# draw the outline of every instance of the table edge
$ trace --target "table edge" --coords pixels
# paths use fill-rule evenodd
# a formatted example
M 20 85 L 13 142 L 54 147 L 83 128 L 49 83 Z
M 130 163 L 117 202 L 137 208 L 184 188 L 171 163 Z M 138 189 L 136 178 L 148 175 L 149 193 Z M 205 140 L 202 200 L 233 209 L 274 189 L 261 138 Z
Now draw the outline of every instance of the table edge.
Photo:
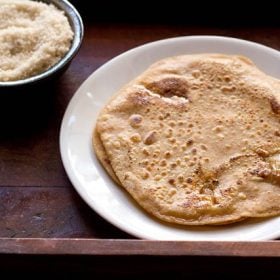
M 276 241 L 233 242 L 185 241 L 158 241 L 123 239 L 118 240 L 114 239 L 92 239 L 70 238 L 0 238 L 0 254 L 17 254 L 40 255 L 85 255 L 108 256 L 137 256 L 141 255 L 154 256 L 217 256 L 240 257 L 280 257 L 280 242 Z

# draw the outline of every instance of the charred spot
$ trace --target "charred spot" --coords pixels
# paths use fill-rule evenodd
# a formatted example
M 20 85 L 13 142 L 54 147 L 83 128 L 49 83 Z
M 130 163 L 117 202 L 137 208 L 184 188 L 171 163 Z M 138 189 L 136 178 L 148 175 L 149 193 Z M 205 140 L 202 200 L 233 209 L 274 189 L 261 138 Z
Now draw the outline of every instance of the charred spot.
M 191 184 L 193 182 L 192 178 L 188 177 L 186 181 L 187 183 Z
M 268 151 L 264 150 L 266 149 L 259 148 L 255 150 L 257 151 L 256 152 L 259 156 L 264 157 L 268 157 L 269 155 Z
M 173 78 L 165 78 L 161 80 L 154 82 L 145 85 L 148 89 L 164 97 L 169 97 L 176 96 L 183 97 L 187 98 L 187 96 L 189 89 L 189 87 L 188 82 L 182 79 L 171 77 Z
M 157 132 L 155 131 L 151 131 L 147 133 L 144 138 L 144 144 L 149 145 L 150 145 L 156 142 L 157 140 Z
M 147 92 L 145 92 L 141 90 L 137 91 L 134 92 L 134 93 L 129 96 L 129 101 L 133 104 L 137 106 L 144 106 L 149 104 L 150 103 L 149 100 Z
M 169 179 L 168 182 L 169 184 L 174 185 L 175 184 L 175 180 L 173 179 Z
M 252 175 L 259 176 L 257 177 L 265 178 L 271 175 L 271 171 L 272 172 L 270 168 L 268 168 L 263 164 L 259 164 L 256 168 L 248 170 L 250 171 L 248 172 Z
M 189 146 L 193 144 L 195 142 L 191 139 L 190 139 L 188 140 L 187 141 L 187 145 Z
M 278 114 L 280 114 L 280 105 L 278 101 L 277 101 L 275 97 L 271 97 L 270 100 L 271 110 L 272 108 L 273 113 Z
M 243 185 L 243 181 L 240 179 L 239 179 L 236 181 L 237 185 Z

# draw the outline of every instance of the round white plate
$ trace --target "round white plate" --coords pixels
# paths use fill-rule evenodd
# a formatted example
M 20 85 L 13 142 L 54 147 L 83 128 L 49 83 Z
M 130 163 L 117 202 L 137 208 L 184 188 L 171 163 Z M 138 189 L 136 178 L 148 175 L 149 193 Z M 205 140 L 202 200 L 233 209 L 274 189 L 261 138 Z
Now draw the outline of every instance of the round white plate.
M 136 48 L 124 53 L 108 62 L 92 74 L 80 87 L 72 99 L 65 113 L 61 128 L 60 141 L 60 150 L 64 166 L 68 175 L 76 190 L 92 209 L 108 221 L 123 230 L 140 238 L 162 240 L 265 240 L 280 237 L 280 217 L 260 220 L 252 220 L 227 226 L 207 227 L 199 227 L 177 226 L 166 224 L 154 219 L 141 210 L 123 190 L 112 181 L 98 161 L 92 149 L 91 138 L 97 116 L 100 110 L 108 100 L 119 88 L 142 72 L 153 62 L 165 57 L 183 54 L 202 53 L 220 53 L 245 55 L 252 59 L 260 69 L 273 76 L 280 78 L 280 52 L 259 44 L 232 38 L 212 36 L 191 36 L 187 37 L 172 38 L 151 43 Z

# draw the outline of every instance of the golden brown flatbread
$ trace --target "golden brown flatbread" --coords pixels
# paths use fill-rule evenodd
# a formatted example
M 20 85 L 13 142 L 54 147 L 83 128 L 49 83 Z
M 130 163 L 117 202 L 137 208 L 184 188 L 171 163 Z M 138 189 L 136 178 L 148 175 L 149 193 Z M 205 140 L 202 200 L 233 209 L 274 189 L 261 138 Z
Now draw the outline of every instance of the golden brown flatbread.
M 107 155 L 98 133 L 97 130 L 94 130 L 92 141 L 95 152 L 98 158 L 107 172 L 111 177 L 117 184 L 121 184 L 115 174 L 110 163 L 110 161 Z
M 249 217 L 262 217 L 279 215 L 280 209 L 280 82 L 258 70 L 250 60 L 244 57 L 215 54 L 189 55 L 167 58 L 154 64 L 140 76 L 126 86 L 122 88 L 103 110 L 98 118 L 94 140 L 97 155 L 112 178 L 121 184 L 145 210 L 164 221 L 189 225 L 218 224 L 230 223 Z

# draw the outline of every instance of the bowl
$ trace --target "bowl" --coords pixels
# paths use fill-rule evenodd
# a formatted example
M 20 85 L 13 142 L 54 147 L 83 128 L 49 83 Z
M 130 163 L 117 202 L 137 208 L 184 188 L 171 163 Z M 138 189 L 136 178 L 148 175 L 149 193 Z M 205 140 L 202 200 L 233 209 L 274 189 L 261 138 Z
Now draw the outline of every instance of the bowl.
M 65 0 L 39 0 L 42 2 L 55 5 L 59 9 L 64 11 L 66 17 L 67 17 L 74 34 L 73 40 L 70 48 L 63 58 L 61 59 L 54 65 L 45 71 L 39 74 L 20 80 L 11 81 L 3 82 L 0 81 L 0 93 L 9 93 L 12 91 L 16 91 L 29 90 L 33 88 L 35 84 L 37 85 L 42 83 L 49 82 L 54 79 L 59 77 L 66 70 L 77 53 L 81 45 L 83 37 L 84 31 L 83 23 L 81 17 L 78 12 L 72 4 Z M 32 0 L 35 1 L 40 1 L 38 0 Z

